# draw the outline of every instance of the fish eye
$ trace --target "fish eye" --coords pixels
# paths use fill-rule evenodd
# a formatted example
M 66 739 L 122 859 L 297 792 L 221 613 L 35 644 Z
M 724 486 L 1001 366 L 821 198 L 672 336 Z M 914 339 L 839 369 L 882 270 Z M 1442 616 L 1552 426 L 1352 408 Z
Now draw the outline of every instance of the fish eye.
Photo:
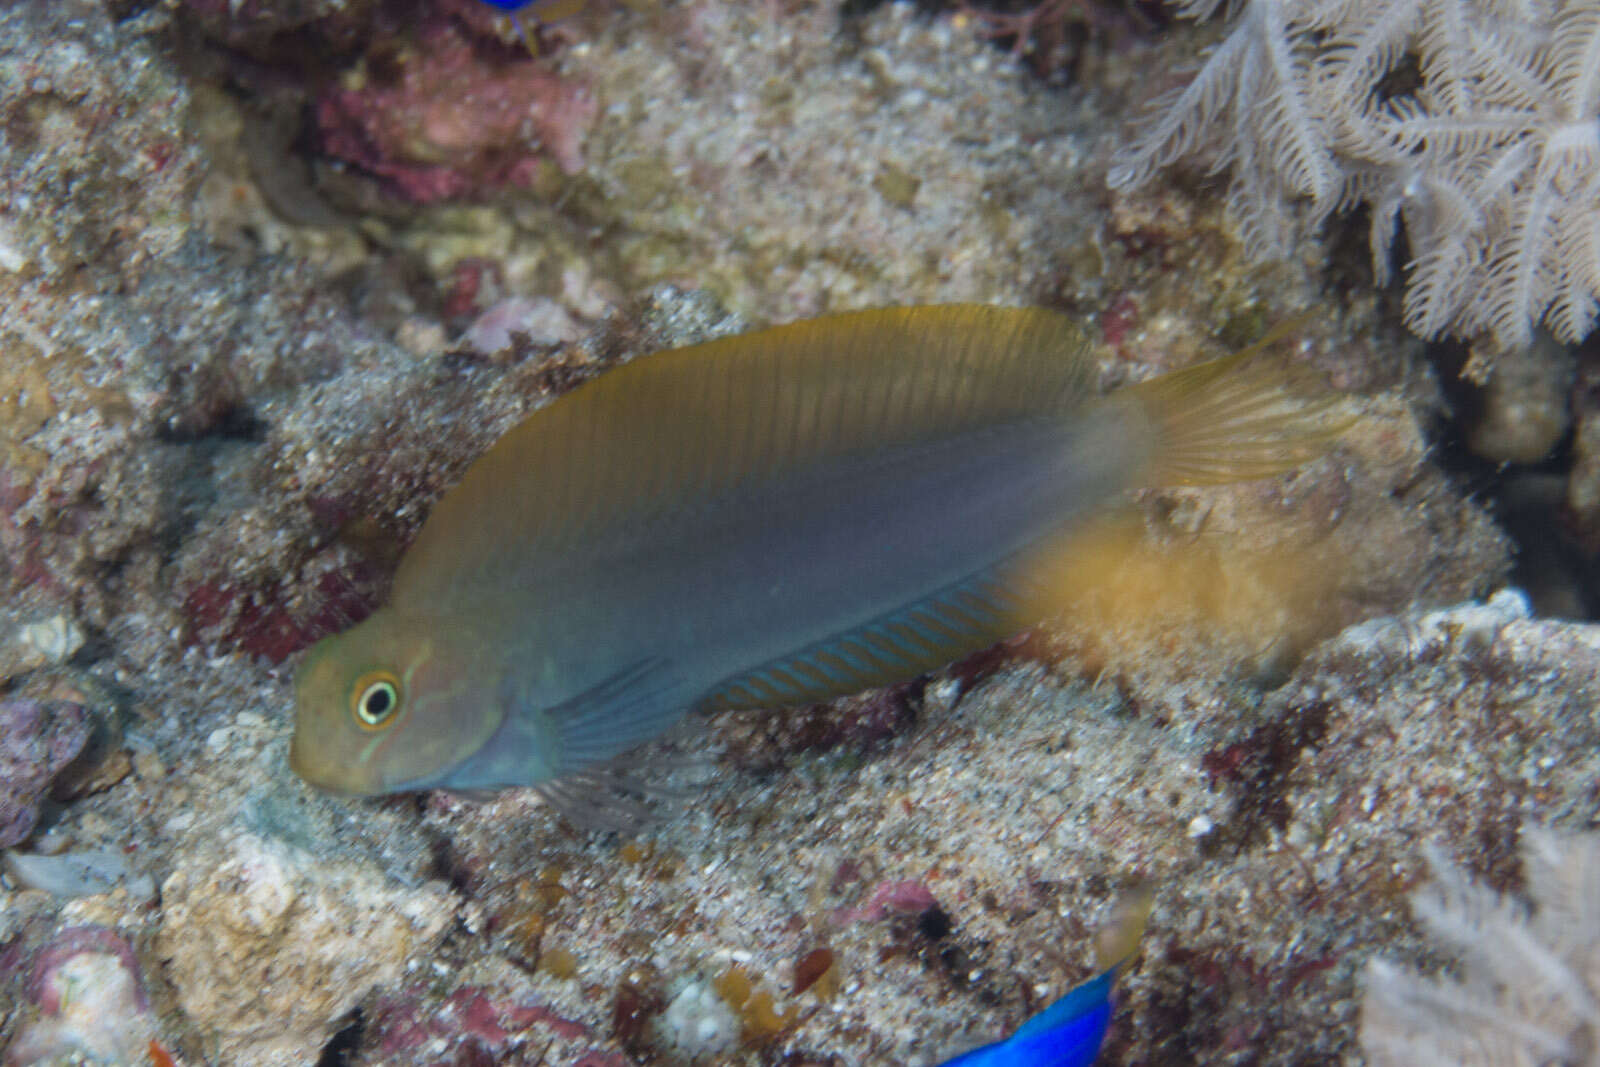
M 399 679 L 388 671 L 374 671 L 366 674 L 357 680 L 351 691 L 351 711 L 358 723 L 363 729 L 376 730 L 389 725 L 400 706 Z

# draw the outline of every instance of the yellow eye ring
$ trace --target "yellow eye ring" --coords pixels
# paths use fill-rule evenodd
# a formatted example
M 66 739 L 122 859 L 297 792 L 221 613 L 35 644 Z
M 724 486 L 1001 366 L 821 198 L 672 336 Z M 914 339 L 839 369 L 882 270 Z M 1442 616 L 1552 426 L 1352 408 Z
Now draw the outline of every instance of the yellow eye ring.
M 400 708 L 401 702 L 401 686 L 399 678 L 388 670 L 370 671 L 358 678 L 351 690 L 350 711 L 358 726 L 365 730 L 374 731 L 383 729 L 392 724 Z

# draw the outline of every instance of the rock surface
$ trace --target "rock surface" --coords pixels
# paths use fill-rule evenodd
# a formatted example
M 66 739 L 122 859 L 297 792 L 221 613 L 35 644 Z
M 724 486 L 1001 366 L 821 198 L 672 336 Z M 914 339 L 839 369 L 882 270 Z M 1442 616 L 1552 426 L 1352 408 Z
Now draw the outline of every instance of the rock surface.
M 1593 822 L 1600 636 L 1593 626 L 1529 617 L 1504 586 L 1512 547 L 1439 443 L 1449 393 L 1390 305 L 1323 244 L 1272 268 L 1251 268 L 1203 189 L 1108 198 L 1102 179 L 1129 86 L 1147 78 L 1151 54 L 1092 39 L 1081 85 L 1047 87 L 977 35 L 972 18 L 893 5 L 668 3 L 635 11 L 601 3 L 537 34 L 537 59 L 477 0 L 398 5 L 359 0 L 138 3 L 0 5 L 0 535 L 5 632 L 48 619 L 74 639 L 0 661 L 17 696 L 66 659 L 126 695 L 125 759 L 65 804 L 31 846 L 40 857 L 114 856 L 163 887 L 157 902 L 128 884 L 70 899 L 0 877 L 0 964 L 0 1046 L 30 1056 L 43 1015 L 25 964 L 73 927 L 115 930 L 141 975 L 140 1029 L 183 1064 L 677 1064 L 662 1015 L 689 988 L 697 1009 L 672 1016 L 740 1030 L 728 1064 L 924 1064 L 1002 1034 L 1087 973 L 1095 926 L 1129 885 L 1154 885 L 1157 904 L 1104 1063 L 1357 1063 L 1356 979 L 1366 959 L 1430 960 L 1406 907 L 1429 839 L 1493 887 L 1520 892 L 1519 826 Z M 1083 318 L 1108 388 L 1223 353 L 1312 308 L 1277 356 L 1344 398 L 1352 425 L 1328 454 L 1291 475 L 1250 485 L 1140 493 L 1130 511 L 1158 556 L 1204 562 L 1212 584 L 1137 583 L 1131 611 L 1093 605 L 933 677 L 826 707 L 718 715 L 647 775 L 687 797 L 658 824 L 626 839 L 577 833 L 527 795 L 352 800 L 315 795 L 286 768 L 292 671 L 304 646 L 369 609 L 432 503 L 474 456 L 525 413 L 626 358 L 750 326 L 832 309 L 941 299 L 1051 304 Z M 594 93 L 578 174 L 549 168 L 474 202 L 402 203 L 292 127 L 320 90 L 363 74 L 448 97 L 413 47 L 445 19 L 490 69 L 521 63 Z M 1273 588 L 1257 558 L 1295 559 L 1314 581 Z M 1600 452 L 1590 403 L 1576 408 L 1584 469 Z M 1599 509 L 1579 479 L 1572 506 L 1590 521 Z M 834 977 L 799 979 L 821 957 Z
M 338 1021 L 372 992 L 404 980 L 408 962 L 432 949 L 455 912 L 452 898 L 435 886 L 410 889 L 387 882 L 378 871 L 346 862 L 316 860 L 285 845 L 242 833 L 215 854 L 196 856 L 178 866 L 162 885 L 164 917 L 156 941 L 183 1011 L 205 1034 L 212 1057 L 219 1062 L 302 1064 L 313 1059 Z
M 0 848 L 9 848 L 26 840 L 32 833 L 39 814 L 38 807 L 56 777 L 83 751 L 93 731 L 93 723 L 85 708 L 71 702 L 13 699 L 0 702 Z

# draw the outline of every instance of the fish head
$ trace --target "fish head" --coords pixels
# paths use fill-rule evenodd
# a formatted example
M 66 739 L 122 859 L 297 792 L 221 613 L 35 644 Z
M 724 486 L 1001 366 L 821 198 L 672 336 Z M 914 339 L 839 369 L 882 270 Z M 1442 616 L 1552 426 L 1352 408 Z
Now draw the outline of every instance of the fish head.
M 319 789 L 349 795 L 372 795 L 425 788 L 484 746 L 506 717 L 497 671 L 479 650 L 486 646 L 456 626 L 444 627 L 381 610 L 359 625 L 318 643 L 308 654 L 296 679 L 296 713 L 288 760 L 297 775 Z

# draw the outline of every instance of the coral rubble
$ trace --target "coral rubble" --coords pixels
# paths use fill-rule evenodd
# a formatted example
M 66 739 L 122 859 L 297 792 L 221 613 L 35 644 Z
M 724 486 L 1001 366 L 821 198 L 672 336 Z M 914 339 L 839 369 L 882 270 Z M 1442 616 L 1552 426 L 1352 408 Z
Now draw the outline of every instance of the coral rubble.
M 27 996 L 35 1017 L 16 1028 L 15 1039 L 4 1051 L 5 1067 L 27 1067 L 44 1064 L 88 1063 L 119 1067 L 145 1064 L 156 1027 L 133 946 L 112 930 L 88 926 L 64 929 L 35 954 Z
M 216 853 L 201 853 L 179 866 L 162 885 L 164 914 L 157 942 L 184 1013 L 205 1032 L 210 1054 L 226 1062 L 303 1063 L 326 1041 L 330 1027 L 374 990 L 395 984 L 404 976 L 406 963 L 431 948 L 452 918 L 454 906 L 449 895 L 429 886 L 410 890 L 387 883 L 378 872 L 347 863 L 314 862 L 284 844 L 241 833 Z
M 46 702 L 14 698 L 0 703 L 0 848 L 9 848 L 29 838 L 38 816 L 38 806 L 55 777 L 81 753 L 90 738 L 93 724 L 83 706 L 62 701 Z

